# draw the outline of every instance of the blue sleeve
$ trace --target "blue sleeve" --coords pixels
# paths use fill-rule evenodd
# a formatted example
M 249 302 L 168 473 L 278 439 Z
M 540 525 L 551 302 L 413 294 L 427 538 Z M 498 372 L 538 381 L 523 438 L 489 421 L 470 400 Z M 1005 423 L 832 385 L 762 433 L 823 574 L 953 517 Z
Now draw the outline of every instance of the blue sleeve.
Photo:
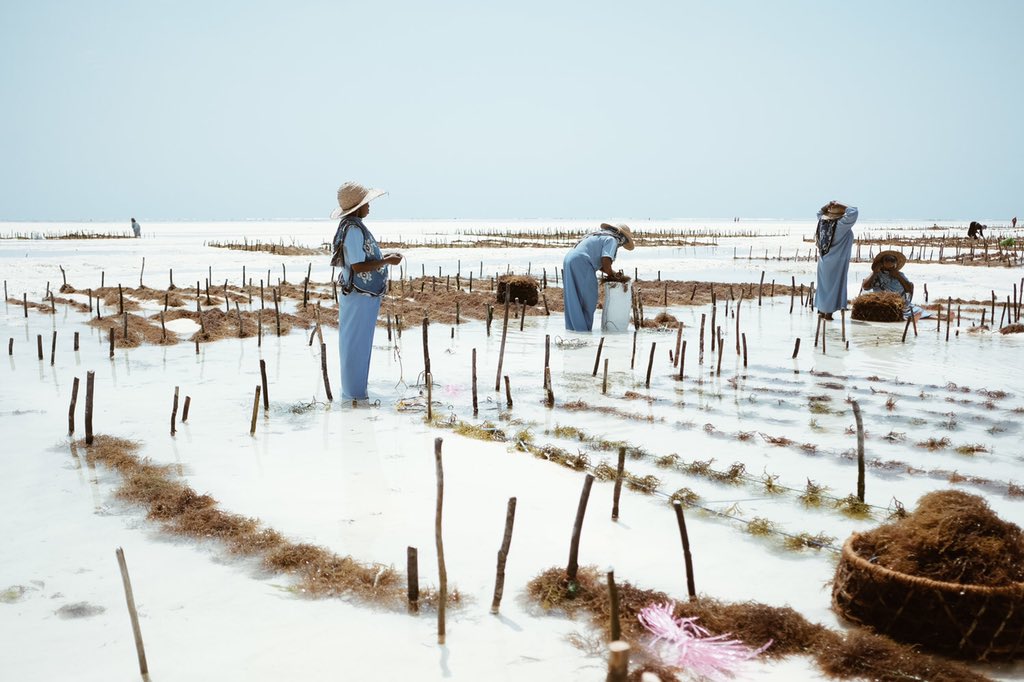
M 841 217 L 837 225 L 848 227 L 852 227 L 857 220 L 859 215 L 858 209 L 855 207 L 848 207 L 845 212 L 842 218 Z
M 618 243 L 614 237 L 602 237 L 602 247 L 601 254 L 602 258 L 607 257 L 614 261 L 617 253 Z
M 344 243 L 345 257 L 345 261 L 347 265 L 364 262 L 367 258 L 363 247 L 364 243 L 363 237 L 361 231 L 358 227 L 350 227 L 347 232 Z

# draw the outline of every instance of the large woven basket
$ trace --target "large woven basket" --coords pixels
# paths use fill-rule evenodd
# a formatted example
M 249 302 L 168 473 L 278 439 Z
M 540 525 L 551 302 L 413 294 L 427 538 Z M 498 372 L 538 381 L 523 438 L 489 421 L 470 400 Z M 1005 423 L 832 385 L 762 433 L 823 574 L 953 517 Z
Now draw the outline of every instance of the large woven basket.
M 855 533 L 844 544 L 833 585 L 832 602 L 835 610 L 850 621 L 867 626 L 898 641 L 919 645 L 941 654 L 969 660 L 1005 660 L 1021 657 L 1024 646 L 1024 582 L 1002 587 L 992 587 L 942 582 L 901 573 L 870 562 L 858 554 L 856 547 L 860 534 Z

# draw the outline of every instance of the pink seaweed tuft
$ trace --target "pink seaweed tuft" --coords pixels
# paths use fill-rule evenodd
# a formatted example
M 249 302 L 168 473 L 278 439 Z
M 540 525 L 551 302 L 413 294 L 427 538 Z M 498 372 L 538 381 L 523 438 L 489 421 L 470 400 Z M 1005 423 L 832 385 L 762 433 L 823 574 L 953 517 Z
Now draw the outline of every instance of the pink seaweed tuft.
M 640 611 L 638 619 L 645 628 L 653 634 L 655 646 L 660 643 L 666 657 L 671 664 L 699 676 L 720 680 L 734 676 L 744 662 L 755 657 L 764 651 L 772 644 L 772 640 L 754 650 L 738 640 L 729 639 L 729 634 L 713 635 L 706 629 L 696 624 L 697 618 L 674 618 L 675 603 L 649 605 Z

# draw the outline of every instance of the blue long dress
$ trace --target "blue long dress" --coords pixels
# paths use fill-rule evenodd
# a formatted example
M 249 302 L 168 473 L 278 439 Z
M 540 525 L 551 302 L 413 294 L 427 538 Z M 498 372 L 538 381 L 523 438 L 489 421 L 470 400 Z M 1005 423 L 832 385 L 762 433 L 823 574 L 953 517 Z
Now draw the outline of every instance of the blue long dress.
M 602 257 L 608 257 L 614 261 L 618 247 L 618 240 L 613 235 L 597 233 L 589 235 L 581 240 L 565 257 L 563 263 L 563 297 L 565 326 L 567 330 L 591 332 L 598 300 L 598 287 L 596 272 L 600 270 Z
M 342 396 L 343 400 L 359 400 L 368 398 L 367 388 L 373 338 L 381 302 L 380 296 L 384 293 L 387 283 L 387 266 L 365 273 L 352 273 L 349 265 L 370 260 L 381 260 L 382 256 L 378 244 L 368 230 L 359 230 L 355 225 L 363 225 L 359 219 L 349 216 L 342 220 L 334 239 L 335 246 L 341 240 L 345 221 L 349 222 L 349 229 L 344 234 L 344 253 L 345 263 L 341 268 L 340 282 L 344 285 L 351 281 L 355 286 L 350 293 L 339 296 L 339 352 Z
M 815 306 L 819 312 L 829 314 L 847 307 L 848 299 L 847 284 L 851 250 L 855 239 L 852 228 L 858 217 L 858 208 L 849 206 L 843 215 L 836 223 L 831 245 L 826 254 L 818 256 Z M 818 215 L 819 221 L 823 214 L 819 211 Z

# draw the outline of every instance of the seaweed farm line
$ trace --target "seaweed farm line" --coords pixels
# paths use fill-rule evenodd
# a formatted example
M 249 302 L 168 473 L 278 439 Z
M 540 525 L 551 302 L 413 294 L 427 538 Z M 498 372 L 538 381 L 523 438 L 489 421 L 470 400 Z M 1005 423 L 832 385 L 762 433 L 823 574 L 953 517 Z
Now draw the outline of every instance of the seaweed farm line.
M 851 533 L 873 527 L 929 491 L 951 487 L 982 495 L 1003 519 L 1023 523 L 1021 334 L 999 335 L 991 326 L 992 311 L 1018 319 L 1022 269 L 909 264 L 921 303 L 961 306 L 959 322 L 924 320 L 903 339 L 904 325 L 834 320 L 819 329 L 814 311 L 800 300 L 815 278 L 812 262 L 748 262 L 732 250 L 800 249 L 809 224 L 743 223 L 715 246 L 636 248 L 615 263 L 641 279 L 646 320 L 665 312 L 683 325 L 617 334 L 565 332 L 557 284 L 563 249 L 411 249 L 382 307 L 370 371 L 371 406 L 338 401 L 336 315 L 328 258 L 206 247 L 203 241 L 320 246 L 334 230 L 324 223 L 238 223 L 212 234 L 208 226 L 145 224 L 143 239 L 0 243 L 0 262 L 7 291 L 0 309 L 0 336 L 9 352 L 2 371 L 0 510 L 13 528 L 0 579 L 0 618 L 10 679 L 136 679 L 138 665 L 114 549 L 123 547 L 153 679 L 315 679 L 340 668 L 348 679 L 603 679 L 608 666 L 587 623 L 544 614 L 525 597 L 529 580 L 565 560 L 585 474 L 596 476 L 579 543 L 579 562 L 685 601 L 687 585 L 671 498 L 685 503 L 697 593 L 725 601 L 789 605 L 810 621 L 843 630 L 828 601 L 836 550 Z M 90 432 L 136 442 L 138 457 L 228 512 L 254 519 L 302 550 L 307 544 L 372 567 L 366 581 L 406 580 L 410 547 L 416 548 L 423 595 L 437 588 L 435 437 L 444 439 L 443 546 L 450 601 L 444 645 L 438 645 L 435 607 L 408 614 L 351 597 L 323 599 L 283 560 L 273 572 L 254 555 L 233 553 L 220 526 L 195 535 L 169 534 L 154 513 L 116 494 L 124 480 L 118 470 L 86 455 L 83 409 L 87 378 L 91 389 Z M 548 306 L 511 307 L 506 336 L 490 278 L 527 271 L 548 281 Z M 748 662 L 741 679 L 827 679 L 812 658 Z M 499 615 L 490 614 L 498 552 L 510 497 L 518 500 Z M 383 236 L 451 234 L 506 227 L 457 223 L 382 225 Z M 857 436 L 853 400 L 863 417 L 866 467 L 864 503 L 857 505 Z M 617 452 L 625 447 L 624 482 L 616 522 L 611 519 Z M 974 666 L 991 679 L 1024 679 L 1020 666 Z M 68 409 L 77 378 L 82 385 L 71 436 Z M 668 227 L 729 231 L 731 224 Z M 575 220 L 560 226 L 568 232 L 590 225 Z M 851 266 L 851 296 L 861 274 Z M 276 330 L 275 298 L 285 328 Z M 512 225 L 524 235 L 540 227 Z

